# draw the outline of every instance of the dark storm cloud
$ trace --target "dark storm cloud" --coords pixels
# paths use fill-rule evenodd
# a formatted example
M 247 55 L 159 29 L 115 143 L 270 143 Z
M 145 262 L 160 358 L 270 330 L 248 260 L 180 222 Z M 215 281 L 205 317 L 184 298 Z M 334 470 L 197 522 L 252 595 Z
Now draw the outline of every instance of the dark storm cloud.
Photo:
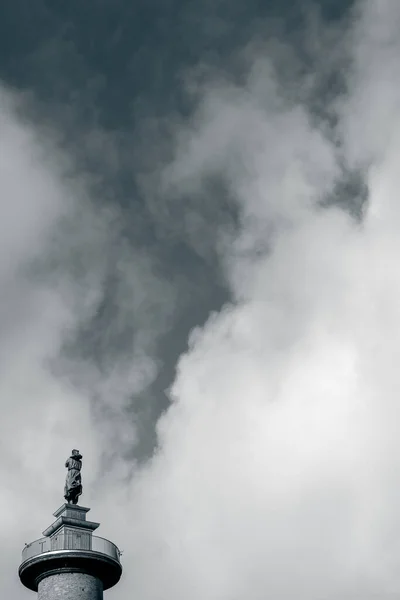
M 163 390 L 172 380 L 176 358 L 186 346 L 187 335 L 191 328 L 205 320 L 210 310 L 218 308 L 229 296 L 216 255 L 220 230 L 235 227 L 235 212 L 224 183 L 218 176 L 210 178 L 205 193 L 175 200 L 173 191 L 169 202 L 158 184 L 160 168 L 172 158 L 171 147 L 176 128 L 190 113 L 197 97 L 187 93 L 186 77 L 191 68 L 226 70 L 233 76 L 240 76 L 240 59 L 234 59 L 237 53 L 253 40 L 295 34 L 309 19 L 308 7 L 300 2 L 233 2 L 229 1 L 185 2 L 174 0 L 160 2 L 115 0 L 54 2 L 18 0 L 4 3 L 0 9 L 0 74 L 6 82 L 25 92 L 32 119 L 56 131 L 61 143 L 75 154 L 75 168 L 91 174 L 91 185 L 99 205 L 117 205 L 124 215 L 124 223 L 120 231 L 125 240 L 116 239 L 107 259 L 103 293 L 95 315 L 83 323 L 75 344 L 70 340 L 69 353 L 98 362 L 99 367 L 131 348 L 137 322 L 127 312 L 122 322 L 117 305 L 122 293 L 143 304 L 139 318 L 159 323 L 158 334 L 152 343 L 151 353 L 160 370 L 145 399 L 138 397 L 133 406 L 142 433 L 137 455 L 148 454 L 153 443 L 152 425 L 168 402 Z M 145 289 L 125 290 L 118 263 L 129 252 L 148 255 L 159 276 L 172 282 L 175 309 L 172 311 Z M 319 7 L 324 18 L 335 20 L 349 4 L 327 1 Z
M 154 188 L 145 194 L 153 170 L 156 178 L 159 166 L 154 162 L 169 160 L 169 129 L 166 139 L 160 126 L 163 117 L 172 113 L 177 117 L 190 108 L 182 91 L 182 75 L 185 69 L 201 61 L 215 66 L 227 62 L 231 49 L 249 40 L 254 22 L 266 16 L 254 2 L 245 9 L 234 3 L 126 2 L 62 2 L 50 4 L 40 1 L 4 3 L 0 9 L 0 76 L 27 96 L 24 111 L 30 110 L 30 118 L 56 133 L 62 146 L 72 149 L 75 155 L 74 171 L 91 173 L 90 185 L 100 207 L 117 205 L 124 213 L 124 224 L 117 228 L 112 246 L 108 246 L 105 260 L 102 290 L 92 315 L 88 314 L 75 335 L 65 346 L 66 356 L 94 364 L 101 370 L 108 370 L 120 356 L 126 353 L 135 359 L 133 347 L 141 328 L 138 319 L 157 334 L 145 342 L 147 352 L 153 356 L 156 370 L 162 367 L 144 398 L 140 393 L 132 406 L 139 433 L 135 454 L 140 457 L 150 453 L 155 440 L 152 431 L 159 414 L 168 405 L 164 390 L 172 380 L 176 358 L 186 346 L 187 332 L 195 325 L 204 321 L 210 309 L 219 307 L 228 296 L 215 261 L 214 240 L 210 233 L 211 222 L 225 219 L 210 202 L 208 209 L 199 198 L 192 200 L 190 211 L 163 209 Z M 128 254 L 136 254 L 136 268 L 142 271 L 143 253 L 150 257 L 151 269 L 157 268 L 157 278 L 172 281 L 175 308 L 142 277 L 140 287 L 128 290 L 121 263 Z M 69 259 L 77 265 L 83 249 L 74 235 L 76 247 Z M 121 303 L 133 303 L 127 311 L 120 311 Z M 214 184 L 209 195 L 222 194 Z M 55 370 L 66 369 L 65 361 Z M 83 384 L 77 376 L 74 382 Z

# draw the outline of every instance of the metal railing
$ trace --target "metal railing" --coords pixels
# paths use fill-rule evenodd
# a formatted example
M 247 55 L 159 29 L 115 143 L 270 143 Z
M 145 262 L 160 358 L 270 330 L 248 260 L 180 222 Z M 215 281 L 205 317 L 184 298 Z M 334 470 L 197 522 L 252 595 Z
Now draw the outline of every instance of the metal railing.
M 44 537 L 26 545 L 22 552 L 22 562 L 36 556 L 50 552 L 64 551 L 68 550 L 79 551 L 86 551 L 96 552 L 107 556 L 119 562 L 121 553 L 115 544 L 106 539 L 95 536 L 84 536 L 74 535 L 73 537 L 62 534 L 51 537 Z

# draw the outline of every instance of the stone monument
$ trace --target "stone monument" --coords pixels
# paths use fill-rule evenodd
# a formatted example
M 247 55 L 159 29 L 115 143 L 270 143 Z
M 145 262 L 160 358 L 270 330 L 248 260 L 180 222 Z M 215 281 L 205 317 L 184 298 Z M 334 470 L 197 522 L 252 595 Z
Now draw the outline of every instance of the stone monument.
M 82 456 L 78 450 L 74 449 L 64 465 L 68 469 L 66 479 L 64 491 L 64 497 L 68 503 L 77 504 L 78 498 L 82 493 L 81 473 L 82 463 Z
M 20 581 L 29 589 L 38 593 L 38 600 L 103 600 L 103 592 L 118 583 L 122 573 L 122 567 L 120 561 L 120 550 L 109 540 L 92 535 L 94 531 L 99 527 L 99 523 L 85 520 L 89 509 L 77 504 L 78 497 L 82 494 L 81 472 L 82 456 L 78 450 L 73 450 L 66 462 L 67 472 L 64 493 L 65 502 L 54 514 L 55 520 L 43 533 L 44 537 L 27 544 L 22 552 L 22 562 L 19 568 Z

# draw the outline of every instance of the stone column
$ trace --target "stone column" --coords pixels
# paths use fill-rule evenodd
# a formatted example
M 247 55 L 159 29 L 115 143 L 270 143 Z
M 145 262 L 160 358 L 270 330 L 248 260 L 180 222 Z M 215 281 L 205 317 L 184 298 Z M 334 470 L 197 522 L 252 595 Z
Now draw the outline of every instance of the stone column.
M 38 600 L 103 600 L 103 586 L 101 580 L 91 575 L 84 573 L 73 573 L 63 572 L 58 574 L 49 575 L 40 580 L 38 584 Z

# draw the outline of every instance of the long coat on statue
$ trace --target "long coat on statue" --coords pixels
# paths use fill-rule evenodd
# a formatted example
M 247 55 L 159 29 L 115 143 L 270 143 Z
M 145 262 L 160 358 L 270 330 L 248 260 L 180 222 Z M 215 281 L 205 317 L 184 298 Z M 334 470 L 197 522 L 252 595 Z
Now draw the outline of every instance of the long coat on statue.
M 73 454 L 66 461 L 65 465 L 68 470 L 66 478 L 64 493 L 64 498 L 70 503 L 77 504 L 78 498 L 82 493 L 81 473 L 80 473 L 82 465 L 82 455 L 78 454 Z

